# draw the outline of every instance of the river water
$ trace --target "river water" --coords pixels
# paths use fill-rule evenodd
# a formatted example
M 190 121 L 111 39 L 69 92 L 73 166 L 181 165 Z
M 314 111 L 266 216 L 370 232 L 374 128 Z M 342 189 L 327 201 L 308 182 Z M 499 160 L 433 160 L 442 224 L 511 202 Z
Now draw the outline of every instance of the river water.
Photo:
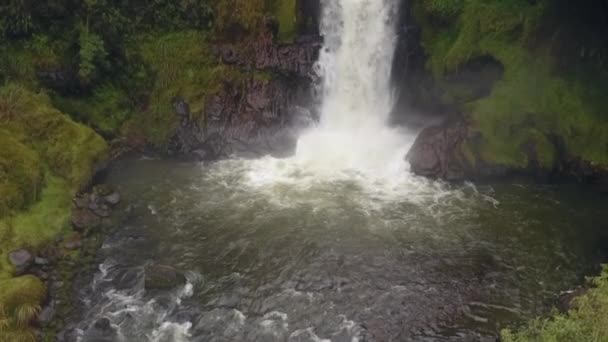
M 321 77 L 321 122 L 301 136 L 295 155 L 288 159 L 228 160 L 205 165 L 143 158 L 116 162 L 106 179 L 124 195 L 128 219 L 107 240 L 99 253 L 99 269 L 76 293 L 82 304 L 82 314 L 74 323 L 78 341 L 162 342 L 199 341 L 334 341 L 493 341 L 500 328 L 547 312 L 561 291 L 580 283 L 584 275 L 591 273 L 598 258 L 598 221 L 606 222 L 605 201 L 583 189 L 507 183 L 481 185 L 444 183 L 416 177 L 409 172 L 404 157 L 415 136 L 415 132 L 385 126 L 393 104 L 390 75 L 395 42 L 396 2 L 391 0 L 322 0 L 324 45 L 316 69 Z M 171 266 L 186 273 L 188 282 L 170 290 L 145 290 L 144 267 L 151 264 Z
M 82 341 L 475 341 L 493 337 L 500 328 L 548 311 L 561 291 L 580 283 L 583 276 L 590 273 L 598 255 L 598 222 L 606 219 L 605 204 L 598 195 L 566 186 L 555 187 L 526 184 L 450 185 L 405 175 L 403 184 L 369 187 L 356 177 L 295 184 L 289 180 L 268 182 L 259 174 L 261 161 L 226 161 L 210 165 L 141 159 L 120 162 L 113 166 L 108 181 L 118 187 L 129 206 L 129 219 L 108 239 L 101 250 L 99 270 L 78 293 L 85 311 L 77 324 Z M 169 265 L 187 272 L 189 284 L 165 291 L 144 291 L 143 266 L 151 263 Z M 93 325 L 101 318 L 108 318 L 118 333 L 102 340 Z

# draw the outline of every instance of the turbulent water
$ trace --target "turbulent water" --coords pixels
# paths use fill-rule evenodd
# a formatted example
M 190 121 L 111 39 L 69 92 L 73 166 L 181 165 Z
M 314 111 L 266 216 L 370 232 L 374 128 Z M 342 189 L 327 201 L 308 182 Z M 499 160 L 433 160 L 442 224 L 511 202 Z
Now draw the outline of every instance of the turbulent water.
M 324 1 L 321 30 L 325 42 L 317 66 L 323 80 L 322 89 L 321 119 L 319 125 L 299 139 L 295 162 L 323 176 L 329 173 L 351 170 L 368 173 L 368 176 L 385 177 L 403 176 L 404 156 L 413 138 L 410 134 L 388 127 L 387 123 L 392 106 L 392 95 L 390 78 L 392 61 L 394 55 L 396 36 L 395 32 L 397 13 L 396 2 L 391 0 L 367 1 Z
M 602 204 L 590 193 L 526 185 L 449 185 L 412 176 L 403 157 L 414 135 L 386 126 L 392 104 L 389 78 L 395 42 L 396 4 L 387 0 L 324 0 L 322 30 L 326 41 L 317 66 L 323 80 L 320 123 L 300 138 L 296 155 L 289 159 L 229 160 L 207 165 L 140 159 L 115 164 L 107 180 L 124 194 L 128 219 L 105 243 L 99 254 L 99 269 L 92 278 L 80 277 L 76 294 L 82 302 L 81 313 L 67 333 L 80 341 L 160 342 L 185 341 L 335 341 L 492 341 L 500 328 L 546 311 L 561 291 L 578 283 L 596 257 L 594 220 L 604 214 Z M 144 267 L 151 264 L 169 265 L 185 272 L 188 282 L 171 290 L 145 290 Z

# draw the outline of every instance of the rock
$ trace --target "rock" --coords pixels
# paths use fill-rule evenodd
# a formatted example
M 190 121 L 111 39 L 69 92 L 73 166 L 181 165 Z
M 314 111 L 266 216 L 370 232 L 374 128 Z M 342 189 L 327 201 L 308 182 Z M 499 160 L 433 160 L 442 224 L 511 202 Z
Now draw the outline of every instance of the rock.
M 279 44 L 273 35 L 273 29 L 271 24 L 268 29 L 246 42 L 219 44 L 212 47 L 213 53 L 226 64 L 235 64 L 245 69 L 258 71 L 273 76 L 267 77 L 253 77 L 236 81 L 225 81 L 220 91 L 206 98 L 204 112 L 191 113 L 197 106 L 188 103 L 185 99 L 177 97 L 172 100 L 173 110 L 180 121 L 175 134 L 171 139 L 168 150 L 169 153 L 200 161 L 210 161 L 234 156 L 246 158 L 256 158 L 266 155 L 281 157 L 288 156 L 294 153 L 299 133 L 305 128 L 300 124 L 311 120 L 299 118 L 304 112 L 309 117 L 316 117 L 309 108 L 314 108 L 314 81 L 315 73 L 313 69 L 322 42 L 319 36 L 301 37 L 292 44 Z M 205 117 L 204 123 L 196 118 Z M 305 17 L 311 17 L 309 9 Z
M 184 285 L 187 281 L 185 276 L 180 272 L 174 268 L 169 266 L 159 265 L 152 265 L 145 268 L 145 288 L 148 290 L 169 290 L 178 286 Z
M 88 196 L 84 195 L 86 196 L 78 196 L 73 199 L 73 202 L 76 207 L 81 209 L 84 208 L 88 208 L 89 203 L 89 199 Z
M 465 124 L 461 122 L 451 122 L 436 126 L 427 128 L 422 131 L 411 148 L 406 157 L 410 163 L 412 172 L 418 175 L 433 178 L 441 178 L 451 180 L 463 179 L 467 170 L 471 168 L 467 159 L 463 154 L 460 147 L 467 137 L 468 130 Z
M 51 290 L 58 290 L 62 288 L 65 284 L 63 281 L 53 281 L 50 286 Z
M 40 266 L 47 265 L 51 262 L 47 259 L 40 257 L 35 257 L 34 262 L 35 264 Z
M 94 214 L 102 218 L 106 218 L 110 216 L 111 212 L 111 210 L 106 204 L 102 204 L 93 210 L 93 212 Z
M 102 332 L 106 331 L 104 332 L 112 331 L 111 323 L 109 319 L 108 318 L 104 318 L 97 320 L 94 324 L 94 328 Z
M 34 260 L 33 256 L 28 250 L 24 249 L 20 249 L 9 253 L 9 260 L 11 264 L 15 269 L 16 275 L 23 275 L 32 264 Z
M 56 311 L 52 302 L 51 304 L 43 308 L 38 316 L 38 322 L 42 325 L 44 326 L 50 323 L 53 319 L 55 317 Z
M 104 197 L 103 198 L 103 199 L 105 202 L 106 203 L 113 206 L 113 205 L 117 205 L 120 201 L 121 199 L 120 194 L 116 193 L 118 192 L 114 192 Z
M 111 324 L 110 320 L 106 318 L 101 318 L 94 323 L 90 330 L 85 332 L 84 336 L 82 336 L 82 340 L 94 342 L 111 342 L 116 340 L 117 334 L 116 330 Z
M 64 242 L 64 248 L 68 249 L 69 250 L 75 250 L 80 248 L 81 246 L 82 248 L 82 242 L 79 237 L 74 237 L 76 238 L 72 238 Z
M 90 210 L 88 209 L 75 209 L 72 213 L 72 218 L 71 220 L 74 227 L 77 231 L 83 231 L 89 229 L 98 227 L 101 223 L 101 219 Z
M 112 274 L 111 282 L 114 287 L 118 290 L 130 289 L 136 287 L 140 281 L 142 275 L 141 273 L 141 269 L 131 268 L 123 268 L 118 270 Z
M 557 306 L 558 310 L 563 313 L 567 313 L 570 310 L 575 308 L 576 304 L 575 300 L 576 298 L 586 294 L 590 290 L 587 288 L 577 288 L 577 289 L 566 291 L 561 293 L 558 299 Z

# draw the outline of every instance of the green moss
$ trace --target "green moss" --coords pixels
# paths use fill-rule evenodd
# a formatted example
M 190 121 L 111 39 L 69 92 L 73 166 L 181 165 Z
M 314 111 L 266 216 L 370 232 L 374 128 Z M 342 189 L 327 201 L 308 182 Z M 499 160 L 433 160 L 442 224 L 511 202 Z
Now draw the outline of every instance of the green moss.
M 297 21 L 296 17 L 297 11 L 296 4 L 296 0 L 266 0 L 267 11 L 275 17 L 279 25 L 278 40 L 285 42 L 292 42 L 297 33 Z
M 530 325 L 518 332 L 514 332 L 510 330 L 503 330 L 502 337 L 504 342 L 568 342 L 572 341 L 583 342 L 601 342 L 608 341 L 608 268 L 605 268 L 601 275 L 593 280 L 593 284 L 596 288 L 591 289 L 588 293 L 576 299 L 575 304 L 575 308 L 566 314 L 554 314 L 550 319 L 538 319 L 530 323 Z
M 150 102 L 147 109 L 135 115 L 134 120 L 134 125 L 142 130 L 150 143 L 158 147 L 163 147 L 174 133 L 178 123 L 173 106 L 174 99 L 181 98 L 188 103 L 194 120 L 201 120 L 204 112 L 206 101 L 210 96 L 222 90 L 225 84 L 245 79 L 250 74 L 241 71 L 237 68 L 220 63 L 210 52 L 208 45 L 207 37 L 202 33 L 197 31 L 184 31 L 173 33 L 168 33 L 157 36 L 138 37 L 138 50 L 145 63 L 149 65 L 155 75 L 154 85 L 149 95 Z
M 13 269 L 8 262 L 8 253 L 16 249 L 25 247 L 35 251 L 55 238 L 60 232 L 68 230 L 72 195 L 90 180 L 96 168 L 107 156 L 107 146 L 104 140 L 88 127 L 74 122 L 52 106 L 47 95 L 32 92 L 19 85 L 10 83 L 0 88 L 0 143 L 3 147 L 0 151 L 0 195 L 7 195 L 0 202 L 2 209 L 0 213 L 0 336 L 10 336 L 11 341 L 26 341 L 33 336 L 26 326 L 37 314 L 44 296 L 44 287 L 39 280 L 31 276 L 12 278 Z
M 7 215 L 13 211 L 22 209 L 27 205 L 37 199 L 42 186 L 43 174 L 40 161 L 38 156 L 34 151 L 13 138 L 10 132 L 2 129 L 0 129 L 0 164 L 0 217 Z
M 53 173 L 65 179 L 74 191 L 78 189 L 91 179 L 96 166 L 107 157 L 107 145 L 103 139 L 92 130 L 84 125 L 73 122 L 67 116 L 60 112 L 51 105 L 50 100 L 44 93 L 35 94 L 18 85 L 8 84 L 0 89 L 0 118 L 5 117 L 4 125 L 5 129 L 11 132 L 14 138 L 37 152 L 40 158 Z
M 476 144 L 475 149 L 486 162 L 504 165 L 513 168 L 525 168 L 528 164 L 527 155 L 522 147 L 528 143 L 535 144 L 541 166 L 547 168 L 553 167 L 556 155 L 555 147 L 547 137 L 556 137 L 562 141 L 567 153 L 603 166 L 608 167 L 608 117 L 603 113 L 608 104 L 608 98 L 600 94 L 600 89 L 606 89 L 608 82 L 606 71 L 595 66 L 580 64 L 579 70 L 567 73 L 557 67 L 556 59 L 550 52 L 552 47 L 533 40 L 548 14 L 550 3 L 545 1 L 532 2 L 521 0 L 497 1 L 474 0 L 461 2 L 435 0 L 430 2 L 417 1 L 414 5 L 414 14 L 422 27 L 422 43 L 429 56 L 427 65 L 440 84 L 450 84 L 442 80 L 473 59 L 489 56 L 504 66 L 504 78 L 496 83 L 489 96 L 470 102 L 466 85 L 457 87 L 444 86 L 448 100 L 453 102 L 469 115 L 475 129 L 481 133 L 482 141 Z M 437 16 L 452 18 L 437 25 Z
M 0 80 L 11 81 L 16 81 L 34 88 L 36 87 L 38 82 L 36 74 L 36 70 L 55 70 L 60 69 L 63 62 L 63 55 L 67 49 L 67 42 L 55 40 L 51 41 L 46 35 L 36 35 L 28 41 L 7 43 L 0 44 Z
M 255 33 L 263 27 L 263 19 L 265 14 L 266 4 L 266 0 L 219 0 L 214 3 L 215 24 L 215 28 L 218 34 L 222 35 L 238 33 L 246 34 Z
M 439 0 L 430 0 L 422 3 L 424 10 L 432 16 L 436 17 L 439 19 L 452 19 L 458 16 L 461 12 L 464 4 L 464 0 L 455 0 L 451 1 Z
M 81 122 L 85 123 L 89 126 L 106 135 L 115 136 L 118 134 L 123 123 L 130 118 L 133 110 L 133 106 L 125 91 L 111 84 L 104 84 L 95 89 L 92 95 L 88 97 L 54 97 L 54 104 L 62 111 L 70 114 L 70 116 Z

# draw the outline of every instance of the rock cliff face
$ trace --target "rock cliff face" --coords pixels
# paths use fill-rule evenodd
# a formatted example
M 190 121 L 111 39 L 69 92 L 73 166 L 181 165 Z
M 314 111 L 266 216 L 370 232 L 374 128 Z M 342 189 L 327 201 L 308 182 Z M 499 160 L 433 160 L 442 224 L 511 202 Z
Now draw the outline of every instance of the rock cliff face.
M 285 44 L 276 42 L 271 26 L 267 31 L 246 43 L 220 44 L 214 46 L 214 53 L 223 63 L 246 70 L 259 72 L 247 79 L 224 83 L 221 91 L 207 99 L 205 109 L 201 118 L 193 119 L 187 102 L 179 98 L 174 99 L 173 106 L 180 119 L 180 124 L 170 146 L 172 152 L 203 160 L 215 160 L 234 155 L 242 157 L 257 157 L 267 154 L 284 157 L 293 151 L 299 131 L 310 125 L 315 119 L 314 73 L 313 66 L 317 58 L 321 40 L 315 35 L 299 36 L 293 43 Z
M 403 1 L 399 34 L 400 38 L 394 65 L 394 81 L 399 95 L 394 117 L 396 122 L 425 128 L 407 156 L 415 173 L 428 177 L 455 180 L 505 177 L 511 175 L 527 175 L 547 181 L 573 180 L 605 186 L 608 182 L 608 124 L 605 113 L 605 98 L 596 91 L 608 85 L 607 67 L 604 61 L 607 26 L 605 8 L 596 9 L 593 3 L 569 11 L 562 2 L 552 3 L 493 1 L 488 2 L 478 1 L 464 2 L 411 0 Z M 570 51 L 580 51 L 578 56 Z

